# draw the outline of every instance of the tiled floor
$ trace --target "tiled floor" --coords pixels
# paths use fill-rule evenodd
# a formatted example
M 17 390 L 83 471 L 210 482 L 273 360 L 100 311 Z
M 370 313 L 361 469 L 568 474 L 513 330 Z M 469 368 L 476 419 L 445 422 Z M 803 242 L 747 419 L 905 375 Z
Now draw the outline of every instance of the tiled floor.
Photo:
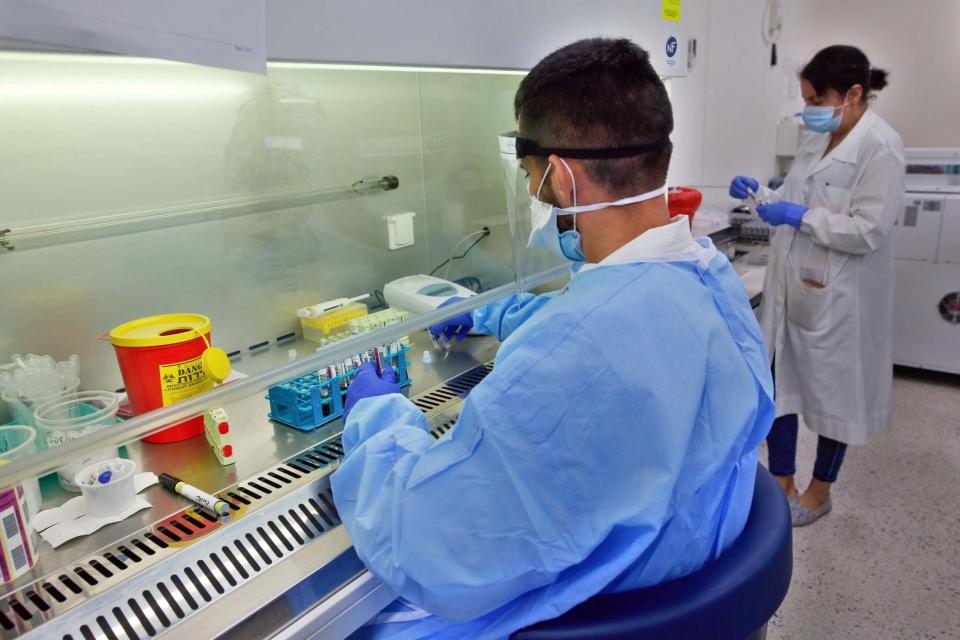
M 767 631 L 769 640 L 851 640 L 960 638 L 960 377 L 923 376 L 899 371 L 894 383 L 893 404 L 894 423 L 890 431 L 873 438 L 866 446 L 850 448 L 833 494 L 833 512 L 807 528 L 794 529 L 794 572 L 790 593 Z M 802 427 L 798 458 L 800 488 L 810 479 L 817 437 Z

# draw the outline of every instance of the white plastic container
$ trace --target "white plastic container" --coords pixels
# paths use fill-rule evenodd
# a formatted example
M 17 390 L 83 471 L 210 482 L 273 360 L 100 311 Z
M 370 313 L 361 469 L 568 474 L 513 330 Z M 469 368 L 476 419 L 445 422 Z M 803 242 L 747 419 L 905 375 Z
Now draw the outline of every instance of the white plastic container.
M 43 434 L 46 447 L 68 446 L 72 441 L 115 423 L 119 402 L 116 394 L 109 391 L 87 391 L 67 395 L 59 399 L 39 405 L 34 412 L 34 418 L 37 428 Z M 57 469 L 58 478 L 62 487 L 69 491 L 80 492 L 74 480 L 80 471 L 94 463 L 118 458 L 119 452 L 117 448 L 109 448 L 89 454 Z
M 116 458 L 91 465 L 81 470 L 74 478 L 74 484 L 78 486 L 86 502 L 86 513 L 91 516 L 100 517 L 112 516 L 120 513 L 132 506 L 136 498 L 134 479 L 135 464 L 129 460 Z M 111 473 L 106 483 L 101 481 L 101 476 L 107 471 Z
M 35 426 L 34 415 L 35 408 L 39 406 L 59 399 L 76 392 L 79 385 L 79 379 L 75 378 L 66 383 L 66 387 L 62 390 L 49 395 L 40 397 L 33 400 L 29 400 L 11 395 L 6 392 L 0 394 L 0 397 L 9 405 L 12 418 L 15 423 L 23 425 Z

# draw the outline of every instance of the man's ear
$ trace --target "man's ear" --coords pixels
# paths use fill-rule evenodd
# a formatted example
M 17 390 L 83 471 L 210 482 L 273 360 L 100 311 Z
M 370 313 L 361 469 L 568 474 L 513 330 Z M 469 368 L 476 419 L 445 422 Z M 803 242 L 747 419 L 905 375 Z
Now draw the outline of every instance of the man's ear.
M 550 171 L 552 175 L 548 177 L 554 196 L 558 201 L 558 205 L 563 208 L 574 206 L 576 198 L 574 179 L 571 172 L 579 172 L 581 168 L 579 162 L 567 159 L 563 161 L 557 154 L 552 154 L 547 158 L 552 167 Z

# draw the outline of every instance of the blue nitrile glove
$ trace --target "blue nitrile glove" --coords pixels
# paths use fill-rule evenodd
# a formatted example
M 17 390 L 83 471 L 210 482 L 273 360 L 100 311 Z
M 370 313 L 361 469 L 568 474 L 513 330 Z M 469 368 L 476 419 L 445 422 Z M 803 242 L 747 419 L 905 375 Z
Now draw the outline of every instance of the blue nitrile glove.
M 757 206 L 757 213 L 763 220 L 772 225 L 777 226 L 783 224 L 787 224 L 799 229 L 801 225 L 804 214 L 808 211 L 808 207 L 787 201 L 780 201 L 775 203 Z
M 429 330 L 432 336 L 436 339 L 442 334 L 448 341 L 452 341 L 454 338 L 458 341 L 462 340 L 474 326 L 472 312 L 466 312 L 466 313 L 450 318 L 430 327 Z M 464 300 L 462 297 L 452 297 L 440 304 L 439 308 Z
M 396 381 L 396 375 L 392 367 L 385 367 L 379 377 L 373 363 L 364 363 L 357 371 L 355 378 L 348 388 L 343 417 L 345 421 L 349 413 L 358 401 L 365 398 L 402 392 Z
M 741 199 L 746 199 L 751 191 L 758 194 L 760 186 L 757 180 L 744 176 L 737 176 L 731 181 L 729 189 L 729 195 L 734 198 Z

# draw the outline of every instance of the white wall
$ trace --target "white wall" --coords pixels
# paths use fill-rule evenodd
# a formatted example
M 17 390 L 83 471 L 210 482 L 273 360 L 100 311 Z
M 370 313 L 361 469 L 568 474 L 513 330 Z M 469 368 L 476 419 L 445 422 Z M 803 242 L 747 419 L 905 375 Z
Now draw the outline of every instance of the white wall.
M 776 66 L 770 66 L 771 49 L 763 39 L 762 26 L 766 0 L 702 0 L 684 3 L 685 33 L 698 40 L 698 55 L 687 77 L 670 81 L 676 124 L 674 160 L 671 167 L 671 183 L 698 187 L 703 191 L 707 202 L 723 202 L 730 179 L 737 174 L 751 175 L 765 181 L 774 174 L 774 155 L 775 133 L 782 104 L 789 99 L 797 100 L 796 61 L 784 54 L 782 42 L 790 36 L 792 13 L 796 11 L 796 0 L 786 0 L 785 25 Z
M 674 185 L 698 185 L 701 181 L 705 111 L 704 106 L 707 71 L 703 50 L 706 44 L 708 21 L 707 0 L 689 0 L 682 4 L 682 19 L 686 36 L 697 40 L 700 53 L 685 77 L 670 80 L 669 85 L 675 125 L 672 137 L 674 147 L 669 174 L 669 184 Z
M 873 65 L 890 71 L 889 86 L 879 93 L 874 105 L 878 113 L 900 132 L 906 146 L 960 147 L 960 82 L 956 76 L 960 67 L 960 0 L 921 0 L 917 2 L 898 0 L 806 0 L 797 4 L 794 24 L 790 28 L 790 54 L 803 62 L 823 47 L 833 44 L 850 44 L 863 49 Z
M 761 28 L 764 0 L 710 0 L 709 5 L 709 25 L 705 61 L 707 72 L 704 136 L 701 184 L 705 186 L 725 186 L 734 175 L 742 173 L 763 179 L 769 176 L 772 169 L 773 130 L 776 122 L 769 109 L 771 88 L 777 70 L 769 65 L 770 49 L 763 43 Z

